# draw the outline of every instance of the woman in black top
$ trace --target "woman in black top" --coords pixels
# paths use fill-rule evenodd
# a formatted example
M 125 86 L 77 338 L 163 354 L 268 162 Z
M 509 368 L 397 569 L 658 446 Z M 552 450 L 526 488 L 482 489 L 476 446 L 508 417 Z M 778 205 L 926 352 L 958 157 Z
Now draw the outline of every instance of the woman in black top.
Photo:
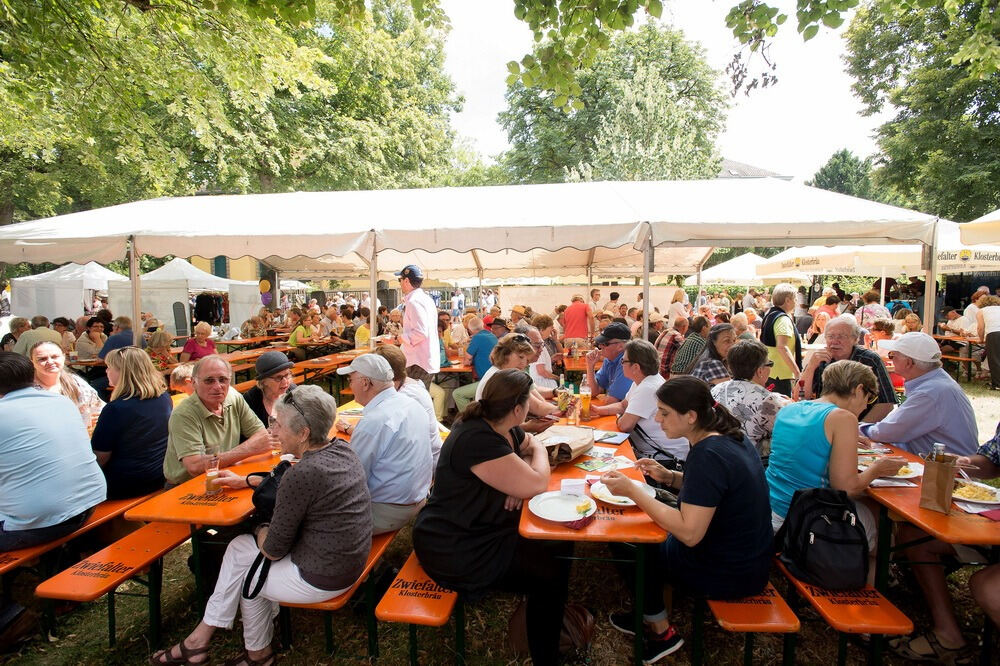
M 760 457 L 742 431 L 739 421 L 713 399 L 708 384 L 689 375 L 670 378 L 657 391 L 657 420 L 668 437 L 686 437 L 692 446 L 682 473 L 667 469 L 651 459 L 640 459 L 636 465 L 646 476 L 679 489 L 679 510 L 651 499 L 620 472 L 607 472 L 601 479 L 614 494 L 629 497 L 671 535 L 647 555 L 644 618 L 649 626 L 644 657 L 650 664 L 678 649 L 684 642 L 670 624 L 661 598 L 664 581 L 710 599 L 734 599 L 759 594 L 767 585 L 773 539 L 768 487 Z M 611 615 L 611 624 L 629 635 L 633 631 L 632 613 Z
M 524 539 L 517 534 L 522 501 L 547 490 L 550 470 L 544 445 L 520 427 L 526 417 L 532 382 L 525 372 L 509 368 L 496 373 L 489 382 L 480 401 L 470 403 L 442 446 L 431 496 L 416 518 L 413 534 L 414 549 L 424 569 L 439 584 L 476 598 L 490 588 L 527 593 L 528 642 L 534 664 L 556 664 L 570 566 L 564 558 L 572 552 L 571 542 L 551 542 Z
M 172 405 L 162 374 L 155 369 L 148 355 L 138 347 L 126 347 L 110 351 L 105 359 L 109 381 L 112 387 L 111 400 L 101 412 L 92 437 L 92 447 L 106 477 L 109 499 L 137 497 L 163 488 L 164 482 L 162 467 L 168 439 L 168 426 Z

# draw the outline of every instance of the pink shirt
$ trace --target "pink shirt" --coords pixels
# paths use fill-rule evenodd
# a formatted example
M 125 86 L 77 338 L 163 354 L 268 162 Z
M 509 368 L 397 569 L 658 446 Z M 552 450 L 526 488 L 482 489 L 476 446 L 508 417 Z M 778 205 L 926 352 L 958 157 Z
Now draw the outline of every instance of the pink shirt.
M 437 310 L 432 299 L 421 289 L 415 289 L 404 296 L 403 329 L 401 337 L 401 348 L 405 355 L 407 367 L 417 365 L 433 375 L 440 371 L 440 352 L 437 327 Z
M 190 353 L 190 361 L 195 361 L 206 356 L 216 354 L 216 348 L 213 340 L 207 340 L 204 347 L 198 344 L 194 338 L 189 338 L 186 342 L 181 353 Z
M 585 338 L 589 337 L 588 323 L 588 307 L 586 303 L 579 301 L 575 301 L 568 306 L 564 313 L 564 338 Z

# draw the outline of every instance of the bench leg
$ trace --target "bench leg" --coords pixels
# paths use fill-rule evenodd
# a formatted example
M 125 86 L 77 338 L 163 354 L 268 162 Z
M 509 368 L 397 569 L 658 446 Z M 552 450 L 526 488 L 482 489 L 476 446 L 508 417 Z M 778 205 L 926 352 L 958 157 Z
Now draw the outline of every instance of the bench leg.
M 464 604 L 460 597 L 456 604 L 455 610 L 456 640 L 455 638 L 456 663 L 464 666 L 465 662 L 465 619 Z
M 161 557 L 151 565 L 148 575 L 148 603 L 149 635 L 151 647 L 155 649 L 160 644 L 161 614 L 161 602 L 163 561 Z
M 785 633 L 783 639 L 783 645 L 782 662 L 783 666 L 794 666 L 795 662 L 795 651 L 796 635 L 793 633 Z
M 116 643 L 116 619 L 115 615 L 116 603 L 116 593 L 117 587 L 108 592 L 107 597 L 108 615 L 109 647 L 114 647 Z
M 377 659 L 379 655 L 378 636 L 378 627 L 375 612 L 376 601 L 375 597 L 376 589 L 376 582 L 374 574 L 370 574 L 365 584 L 366 625 L 368 640 L 368 656 L 372 659 Z
M 281 605 L 279 608 L 279 622 L 280 640 L 283 650 L 288 650 L 292 642 L 292 633 L 290 615 L 290 609 Z
M 848 645 L 847 640 L 847 634 L 842 632 L 838 632 L 838 656 L 837 660 L 838 666 L 845 666 L 847 662 L 847 649 Z
M 695 600 L 692 621 L 692 653 L 691 662 L 693 666 L 699 666 L 703 663 L 704 617 L 705 602 L 700 598 Z
M 416 624 L 409 624 L 408 626 L 409 642 L 409 663 L 413 666 L 418 666 L 417 632 Z
M 207 602 L 204 589 L 204 584 L 201 574 L 201 547 L 199 529 L 197 525 L 191 525 L 192 561 L 194 572 L 196 591 L 196 595 L 199 611 L 203 613 Z
M 871 664 L 876 665 L 881 663 L 882 655 L 882 650 L 884 637 L 879 634 L 871 634 L 870 641 L 869 660 Z
M 332 611 L 326 611 L 323 613 L 324 623 L 324 629 L 326 652 L 332 656 L 334 652 L 334 647 L 332 623 L 333 614 Z
M 744 666 L 752 666 L 753 662 L 754 634 L 751 632 L 745 633 L 744 644 Z

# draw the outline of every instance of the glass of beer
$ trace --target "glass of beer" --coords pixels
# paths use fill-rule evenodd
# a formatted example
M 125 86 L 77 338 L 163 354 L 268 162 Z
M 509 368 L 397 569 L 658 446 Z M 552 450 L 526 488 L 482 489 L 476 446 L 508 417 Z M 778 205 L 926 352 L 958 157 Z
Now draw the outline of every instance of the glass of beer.
M 268 428 L 267 428 L 270 438 L 271 452 L 273 456 L 277 456 L 281 455 L 281 445 L 280 441 L 275 433 L 275 427 L 277 423 L 276 419 L 273 415 L 269 415 L 268 420 Z
M 213 454 L 205 456 L 205 474 L 206 478 L 205 485 L 205 493 L 209 495 L 219 494 L 222 490 L 222 486 L 218 483 L 219 471 L 219 456 Z

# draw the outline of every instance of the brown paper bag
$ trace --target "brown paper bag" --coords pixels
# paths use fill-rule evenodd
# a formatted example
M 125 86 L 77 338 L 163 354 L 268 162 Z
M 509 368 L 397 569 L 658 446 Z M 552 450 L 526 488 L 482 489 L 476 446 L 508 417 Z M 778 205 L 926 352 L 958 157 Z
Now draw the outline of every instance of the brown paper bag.
M 924 469 L 921 484 L 920 507 L 947 514 L 950 512 L 954 487 L 955 461 L 957 456 L 945 454 L 946 462 L 939 462 L 929 459 L 923 461 Z
M 554 467 L 558 464 L 572 461 L 591 450 L 594 444 L 594 429 L 589 427 L 556 425 L 549 428 L 538 436 L 545 445 L 548 452 L 550 465 Z

